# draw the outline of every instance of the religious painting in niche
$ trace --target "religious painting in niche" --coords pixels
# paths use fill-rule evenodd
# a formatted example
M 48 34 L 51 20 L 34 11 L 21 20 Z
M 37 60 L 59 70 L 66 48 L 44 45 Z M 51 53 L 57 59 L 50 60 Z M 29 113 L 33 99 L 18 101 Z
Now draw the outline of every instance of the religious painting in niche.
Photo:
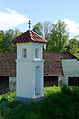
M 37 47 L 35 50 L 35 58 L 39 58 L 39 51 Z
M 26 48 L 23 48 L 22 52 L 22 56 L 23 58 L 27 58 L 27 52 Z

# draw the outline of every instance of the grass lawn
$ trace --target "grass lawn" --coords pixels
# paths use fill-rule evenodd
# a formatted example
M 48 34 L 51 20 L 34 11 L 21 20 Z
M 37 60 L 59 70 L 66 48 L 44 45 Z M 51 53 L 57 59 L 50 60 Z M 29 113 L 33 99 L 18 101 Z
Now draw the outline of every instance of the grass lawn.
M 45 99 L 40 102 L 34 103 L 32 103 L 27 107 L 22 103 L 18 101 L 14 101 L 15 93 L 10 93 L 0 96 L 1 99 L 0 104 L 0 119 L 79 119 L 79 88 L 77 87 L 68 87 L 64 86 L 62 87 L 49 87 L 44 89 L 44 94 L 46 97 Z

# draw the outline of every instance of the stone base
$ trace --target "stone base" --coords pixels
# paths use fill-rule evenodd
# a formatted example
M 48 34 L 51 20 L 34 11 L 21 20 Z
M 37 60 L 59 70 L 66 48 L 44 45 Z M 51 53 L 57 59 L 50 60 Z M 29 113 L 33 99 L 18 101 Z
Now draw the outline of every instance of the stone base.
M 22 102 L 26 105 L 28 105 L 32 102 L 37 102 L 42 100 L 46 97 L 44 96 L 36 98 L 28 98 L 20 97 L 16 96 L 15 99 L 16 100 L 18 100 Z

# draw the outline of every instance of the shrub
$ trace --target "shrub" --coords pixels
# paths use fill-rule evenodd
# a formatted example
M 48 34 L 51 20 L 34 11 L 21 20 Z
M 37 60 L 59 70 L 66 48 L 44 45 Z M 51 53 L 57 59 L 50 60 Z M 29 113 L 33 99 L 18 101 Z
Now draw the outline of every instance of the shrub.
M 7 109 L 7 110 L 4 114 L 4 119 L 24 119 L 26 112 L 26 106 L 25 106 L 22 104 L 18 104 L 15 108 Z
M 41 115 L 39 111 L 35 112 L 26 113 L 25 118 L 26 119 L 42 119 Z
M 4 94 L 2 95 L 1 100 L 2 101 L 10 101 L 10 102 L 14 100 L 14 97 L 17 95 L 14 93 L 10 92 L 6 94 Z
M 45 88 L 44 91 L 45 95 L 45 99 L 39 102 L 29 104 L 29 106 L 27 107 L 22 103 L 19 101 L 15 101 L 14 98 L 14 94 L 10 94 L 8 93 L 7 95 L 3 95 L 1 100 L 0 103 L 0 117 L 1 117 L 0 119 L 78 119 L 79 117 L 79 87 L 71 87 L 64 86 L 60 87 L 53 87 Z M 11 101 L 10 99 L 11 97 Z M 10 97 L 7 97 L 8 96 Z
M 72 94 L 72 93 L 69 87 L 64 85 L 61 87 L 61 94 L 65 95 L 66 96 L 71 96 Z

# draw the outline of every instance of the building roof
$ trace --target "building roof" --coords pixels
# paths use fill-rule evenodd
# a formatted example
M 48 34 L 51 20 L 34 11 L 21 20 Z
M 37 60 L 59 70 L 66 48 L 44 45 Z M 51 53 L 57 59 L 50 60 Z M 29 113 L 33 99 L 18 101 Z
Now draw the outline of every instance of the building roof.
M 43 53 L 43 57 L 45 61 L 44 64 L 44 75 L 47 76 L 63 76 L 63 72 L 61 60 L 64 59 L 77 59 L 77 57 L 76 57 L 70 53 L 68 52 L 61 52 L 55 53 L 57 52 L 52 52 L 50 53 Z M 17 55 L 17 54 L 13 52 L 3 52 L 1 53 L 0 51 L 0 76 L 12 76 L 10 77 L 15 76 L 16 76 L 16 60 L 15 62 Z
M 47 41 L 42 37 L 37 34 L 31 30 L 29 30 L 23 33 L 17 37 L 11 42 L 14 44 L 19 43 L 32 42 L 45 43 L 47 43 Z
M 68 52 L 51 52 L 49 53 L 44 53 L 43 56 L 44 60 L 45 58 L 44 69 L 44 75 L 47 76 L 63 76 L 63 71 L 62 64 L 61 60 L 64 59 L 79 59 L 70 53 Z
M 0 76 L 16 76 L 16 61 L 15 63 L 16 57 L 16 53 L 8 52 L 0 52 Z

